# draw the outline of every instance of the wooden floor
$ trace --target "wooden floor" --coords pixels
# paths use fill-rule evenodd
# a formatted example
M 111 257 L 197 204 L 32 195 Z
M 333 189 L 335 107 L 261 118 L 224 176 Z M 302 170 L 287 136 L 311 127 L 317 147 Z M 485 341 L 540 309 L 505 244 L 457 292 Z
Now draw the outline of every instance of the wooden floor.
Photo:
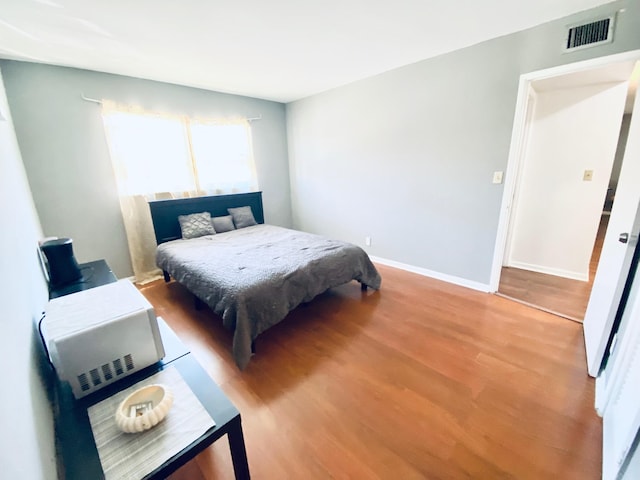
M 609 216 L 602 216 L 589 268 L 589 281 L 585 282 L 511 267 L 502 267 L 498 292 L 502 295 L 575 321 L 582 322 L 586 311 L 606 232 Z
M 207 310 L 194 311 L 190 295 L 178 284 L 157 282 L 141 289 L 162 317 L 172 326 L 212 377 L 241 411 L 251 473 L 255 479 L 315 479 L 338 478 L 371 479 L 600 479 L 602 424 L 594 409 L 594 380 L 587 376 L 581 325 L 494 295 L 477 292 L 380 265 L 383 284 L 381 291 L 362 292 L 355 281 L 323 294 L 259 337 L 256 354 L 245 371 L 239 372 L 231 357 L 231 334 L 222 327 L 220 319 Z M 227 440 L 223 438 L 169 478 L 176 480 L 231 479 L 232 469 Z

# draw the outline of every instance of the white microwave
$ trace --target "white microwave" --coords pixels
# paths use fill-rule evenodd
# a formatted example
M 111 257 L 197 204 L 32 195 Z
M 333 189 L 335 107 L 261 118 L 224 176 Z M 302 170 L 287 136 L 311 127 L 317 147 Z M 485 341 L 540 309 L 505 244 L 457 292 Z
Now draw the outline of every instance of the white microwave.
M 160 360 L 165 354 L 155 313 L 153 307 L 128 279 L 115 282 L 50 300 L 41 324 L 41 333 L 51 362 L 60 380 L 68 382 L 76 399 L 83 397 Z

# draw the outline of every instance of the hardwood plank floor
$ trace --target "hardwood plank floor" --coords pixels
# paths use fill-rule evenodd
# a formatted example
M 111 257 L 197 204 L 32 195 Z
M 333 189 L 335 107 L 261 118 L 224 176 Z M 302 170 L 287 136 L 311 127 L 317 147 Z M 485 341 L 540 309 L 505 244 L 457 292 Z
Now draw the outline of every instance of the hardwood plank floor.
M 585 282 L 511 267 L 502 267 L 498 292 L 503 296 L 526 303 L 532 306 L 578 322 L 582 322 L 586 311 L 603 245 L 605 235 L 608 224 L 609 216 L 602 216 L 589 267 L 589 281 Z
M 192 298 L 180 284 L 157 282 L 142 288 L 142 292 L 241 411 L 251 472 L 254 479 L 316 479 L 335 478 L 448 479 L 481 478 L 548 479 L 598 479 L 601 471 L 601 422 L 594 410 L 594 380 L 587 376 L 581 325 L 511 301 L 380 265 L 383 284 L 381 291 L 362 292 L 355 282 L 331 290 L 296 311 L 257 339 L 257 352 L 244 372 L 237 369 L 231 355 L 231 334 L 210 310 L 193 310 Z M 174 480 L 233 479 L 228 443 L 223 438 L 170 477 Z

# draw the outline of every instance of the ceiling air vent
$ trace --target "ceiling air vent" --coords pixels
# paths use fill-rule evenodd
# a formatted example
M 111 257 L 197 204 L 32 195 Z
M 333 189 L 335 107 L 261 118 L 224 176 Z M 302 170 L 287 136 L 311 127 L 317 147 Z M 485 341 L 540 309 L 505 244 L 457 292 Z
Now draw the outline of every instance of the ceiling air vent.
M 567 52 L 613 42 L 613 32 L 615 20 L 615 16 L 610 16 L 605 18 L 593 21 L 589 23 L 569 26 L 566 39 L 564 46 L 564 51 Z

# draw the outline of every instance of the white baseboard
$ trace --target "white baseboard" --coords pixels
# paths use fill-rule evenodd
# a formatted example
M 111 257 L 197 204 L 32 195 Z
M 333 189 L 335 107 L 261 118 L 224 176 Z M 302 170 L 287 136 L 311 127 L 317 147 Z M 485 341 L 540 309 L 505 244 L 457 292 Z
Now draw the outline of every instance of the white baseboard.
M 587 282 L 589 281 L 588 273 L 586 274 L 559 269 L 552 268 L 538 265 L 530 264 L 523 262 L 511 261 L 507 266 L 531 271 L 546 274 L 557 276 L 569 279 Z
M 384 265 L 389 266 L 414 273 L 427 277 L 432 278 L 486 293 L 490 293 L 490 289 L 489 285 L 450 275 L 399 262 L 369 255 L 370 259 L 374 262 Z

